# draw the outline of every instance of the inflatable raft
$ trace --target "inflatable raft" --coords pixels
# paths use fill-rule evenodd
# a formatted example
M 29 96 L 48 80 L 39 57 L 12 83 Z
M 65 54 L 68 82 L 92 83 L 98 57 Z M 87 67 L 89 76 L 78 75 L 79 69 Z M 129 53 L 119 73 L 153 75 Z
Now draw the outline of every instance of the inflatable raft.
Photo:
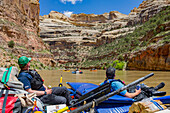
M 71 88 L 72 89 L 68 89 L 72 92 L 71 96 L 75 96 L 73 97 L 78 98 L 78 102 L 82 101 L 86 98 L 87 103 L 91 101 L 105 93 L 109 93 L 109 88 L 107 89 L 108 86 L 101 87 L 95 84 L 89 83 L 83 83 L 67 82 L 67 83 Z M 135 101 L 134 99 L 125 97 L 120 95 L 115 95 L 109 98 L 109 99 L 104 101 L 96 106 L 94 109 L 96 113 L 128 113 L 129 109 L 129 108 Z M 152 99 L 155 100 L 159 100 L 163 102 L 165 104 L 170 104 L 170 96 L 164 96 L 162 97 L 156 97 Z M 91 95 L 96 94 L 94 93 L 98 93 L 96 95 L 91 97 Z
M 72 71 L 72 74 L 83 74 L 83 72 L 81 71 Z

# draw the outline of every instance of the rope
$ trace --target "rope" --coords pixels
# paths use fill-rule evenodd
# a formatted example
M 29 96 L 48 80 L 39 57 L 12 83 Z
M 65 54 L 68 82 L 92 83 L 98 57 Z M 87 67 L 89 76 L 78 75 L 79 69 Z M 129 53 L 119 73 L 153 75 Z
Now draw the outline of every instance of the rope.
M 84 101 L 84 105 L 88 102 Z
M 160 104 L 155 101 L 151 100 L 150 102 L 151 102 L 157 107 L 161 110 L 165 110 L 164 109 Z
M 92 108 L 96 107 L 95 106 L 95 101 L 92 101 Z
M 93 98 L 92 104 L 92 108 L 95 108 L 93 107 L 98 106 L 98 104 L 96 100 L 94 99 Z

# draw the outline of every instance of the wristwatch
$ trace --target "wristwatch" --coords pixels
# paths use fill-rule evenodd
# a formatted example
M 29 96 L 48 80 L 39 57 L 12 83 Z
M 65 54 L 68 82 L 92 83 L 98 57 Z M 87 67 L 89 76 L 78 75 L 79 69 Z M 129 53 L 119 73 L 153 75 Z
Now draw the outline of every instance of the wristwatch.
M 48 92 L 44 91 L 44 95 L 48 94 L 46 93 Z

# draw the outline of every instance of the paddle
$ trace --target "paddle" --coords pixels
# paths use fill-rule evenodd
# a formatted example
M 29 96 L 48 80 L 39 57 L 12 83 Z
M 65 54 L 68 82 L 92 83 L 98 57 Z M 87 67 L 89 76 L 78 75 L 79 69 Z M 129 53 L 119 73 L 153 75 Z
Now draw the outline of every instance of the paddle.
M 90 100 L 95 99 L 100 97 L 104 95 L 109 93 L 111 90 L 110 84 L 108 83 L 107 83 L 103 85 L 98 87 L 91 91 L 82 96 L 76 101 L 75 100 L 75 104 L 69 106 L 68 105 L 69 109 L 73 107 L 81 104 L 86 101 L 87 102 L 92 101 Z
M 86 104 L 82 106 L 81 106 L 78 108 L 72 111 L 69 112 L 71 113 L 77 113 L 87 109 L 102 102 L 115 95 L 120 93 L 120 92 L 129 88 L 133 86 L 138 84 L 148 78 L 154 75 L 155 74 L 151 73 L 147 75 L 129 84 L 115 91 L 101 97 L 95 100 L 93 100 L 93 101 Z M 57 113 L 61 113 L 64 112 L 62 109 L 58 111 L 57 112 Z

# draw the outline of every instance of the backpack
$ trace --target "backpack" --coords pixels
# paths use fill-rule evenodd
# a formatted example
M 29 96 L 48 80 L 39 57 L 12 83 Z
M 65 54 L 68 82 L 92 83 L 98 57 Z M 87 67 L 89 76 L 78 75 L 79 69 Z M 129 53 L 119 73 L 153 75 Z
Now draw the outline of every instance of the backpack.
M 6 68 L 0 67 L 0 82 L 1 80 L 0 85 L 0 90 L 4 89 L 5 87 L 3 81 L 4 83 L 5 78 L 4 77 L 6 76 L 3 77 L 4 74 L 7 73 L 8 69 L 10 69 L 9 72 L 10 70 L 9 76 L 8 74 L 6 85 L 10 88 L 15 89 L 15 91 L 13 90 L 9 90 L 9 94 L 15 94 L 24 93 L 28 93 L 28 92 L 24 90 L 23 85 L 23 83 L 19 81 L 17 77 L 18 75 L 19 70 L 18 69 L 18 68 L 13 66 L 9 68 Z
M 19 98 L 12 96 L 7 96 L 7 98 L 5 97 L 1 97 L 0 100 L 0 112 L 3 113 L 21 113 L 21 102 Z M 6 101 L 6 102 L 3 101 L 7 100 Z
M 17 68 L 13 67 L 9 67 L 11 68 L 0 68 L 0 82 L 1 80 L 0 86 L 1 90 L 0 88 L 0 112 L 3 113 L 16 113 L 21 112 L 21 101 L 16 97 L 14 97 L 14 94 L 18 93 L 17 92 L 17 88 L 19 89 L 18 92 L 21 89 L 23 89 L 23 86 L 21 82 L 20 83 L 16 77 L 17 73 Z M 4 94 L 5 91 L 5 96 Z M 16 84 L 16 88 L 15 86 Z M 9 94 L 10 92 L 11 94 Z M 13 95 L 11 95 L 12 93 Z

